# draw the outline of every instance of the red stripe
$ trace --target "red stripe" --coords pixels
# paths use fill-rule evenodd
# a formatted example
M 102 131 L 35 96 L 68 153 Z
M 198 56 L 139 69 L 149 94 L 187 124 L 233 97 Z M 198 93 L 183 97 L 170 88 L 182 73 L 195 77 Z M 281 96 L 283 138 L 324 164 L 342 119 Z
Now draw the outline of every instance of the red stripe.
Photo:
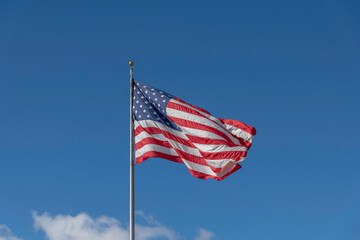
M 169 101 L 166 107 L 169 108 L 181 111 L 195 115 L 201 117 L 206 118 L 209 120 L 207 117 L 198 112 L 194 110 L 189 107 L 178 104 L 174 102 L 170 101 L 170 103 Z
M 144 131 L 150 134 L 161 134 L 165 137 L 169 139 L 173 140 L 182 144 L 187 145 L 185 146 L 196 148 L 191 142 L 179 137 L 164 130 L 159 129 L 154 127 L 146 127 L 144 128 L 140 126 L 138 126 L 135 130 L 135 137 Z
M 240 140 L 241 139 L 240 144 L 241 142 L 242 146 L 244 146 L 248 148 L 249 149 L 252 144 L 252 143 L 249 142 L 241 138 L 240 138 L 236 137 Z
M 167 141 L 162 141 L 151 137 L 147 137 L 138 142 L 136 142 L 135 147 L 136 150 L 138 150 L 146 145 L 151 144 L 155 144 L 160 146 L 169 148 L 173 148 L 169 142 Z
M 227 119 L 223 119 L 219 118 L 219 120 L 225 124 L 227 124 L 233 126 L 242 130 L 254 136 L 256 135 L 256 130 L 255 128 L 248 125 L 239 121 L 235 120 Z
M 169 160 L 174 162 L 183 163 L 183 161 L 180 157 L 171 155 L 165 154 L 161 152 L 153 151 L 149 151 L 136 158 L 136 164 L 142 163 L 143 162 L 149 158 L 155 157 L 162 158 Z
M 237 161 L 242 157 L 246 157 L 247 153 L 246 151 L 232 151 L 220 152 L 212 153 L 204 152 L 200 151 L 202 156 L 206 159 L 213 160 L 231 159 Z
M 176 97 L 174 99 L 178 101 L 188 105 L 194 108 L 210 115 L 211 115 L 209 112 L 203 109 L 193 105 L 189 104 L 182 100 Z

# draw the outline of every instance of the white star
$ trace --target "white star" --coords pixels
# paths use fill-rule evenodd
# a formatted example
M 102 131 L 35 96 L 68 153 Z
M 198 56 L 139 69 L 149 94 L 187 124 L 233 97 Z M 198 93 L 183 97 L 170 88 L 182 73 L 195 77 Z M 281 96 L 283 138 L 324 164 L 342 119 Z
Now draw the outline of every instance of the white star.
M 157 101 L 157 98 L 155 98 L 155 101 Z
M 137 113 L 137 110 L 135 110 L 135 113 Z
M 156 115 L 157 114 L 155 111 L 152 113 Z
M 163 102 L 167 101 L 165 100 L 164 98 Z
M 147 110 L 143 110 L 144 114 L 146 111 Z
M 136 101 L 136 103 L 139 103 L 139 101 Z
M 141 118 L 141 115 L 139 115 L 139 118 Z
M 153 87 L 151 90 L 152 91 L 154 91 Z
M 154 107 L 150 106 L 149 108 L 152 109 Z
M 143 105 L 140 105 L 140 107 L 141 109 Z
M 138 85 L 139 85 L 139 83 L 135 83 Z
M 159 116 L 158 118 L 157 116 L 157 120 L 160 120 Z
M 148 101 L 145 101 L 145 104 L 148 104 Z
M 136 99 L 135 95 L 133 98 L 134 99 Z
M 165 95 L 161 95 L 161 98 L 165 97 L 163 96 Z
M 146 86 L 143 86 L 143 88 L 146 88 Z
M 155 95 L 156 93 L 155 92 L 151 95 Z
M 145 98 L 143 97 L 145 96 L 141 96 L 141 99 Z
M 166 111 L 162 110 L 163 113 L 166 113 L 164 112 Z
M 158 104 L 159 107 L 162 105 Z
M 135 106 L 133 106 L 133 109 L 135 109 Z
M 168 123 L 167 121 L 167 125 L 170 125 L 169 121 Z
M 151 115 L 147 115 L 148 119 L 150 116 Z
M 148 92 L 146 89 L 145 93 L 147 94 Z
M 137 94 L 140 94 L 140 91 L 138 91 Z
M 161 94 L 164 92 L 160 91 Z

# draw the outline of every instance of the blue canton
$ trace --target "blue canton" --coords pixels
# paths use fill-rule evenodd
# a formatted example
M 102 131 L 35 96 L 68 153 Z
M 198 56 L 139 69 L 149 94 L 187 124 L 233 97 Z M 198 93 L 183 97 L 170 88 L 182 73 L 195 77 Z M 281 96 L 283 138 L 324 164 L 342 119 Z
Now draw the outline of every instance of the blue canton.
M 134 80 L 133 99 L 133 115 L 134 119 L 138 121 L 145 120 L 151 120 L 159 122 L 167 126 L 177 130 L 181 131 L 179 127 L 173 122 L 169 119 L 166 113 L 166 107 L 168 103 L 174 96 L 165 92 L 144 84 Z

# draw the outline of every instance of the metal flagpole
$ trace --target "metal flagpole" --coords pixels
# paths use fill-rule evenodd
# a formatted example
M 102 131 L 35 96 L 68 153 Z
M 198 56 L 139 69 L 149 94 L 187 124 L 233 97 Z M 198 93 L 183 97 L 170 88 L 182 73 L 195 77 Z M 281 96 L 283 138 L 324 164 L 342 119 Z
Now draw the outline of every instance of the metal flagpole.
M 133 64 L 135 64 L 131 61 L 129 62 L 130 68 L 130 240 L 135 240 L 135 234 L 134 213 L 134 132 L 133 111 L 133 90 L 134 86 L 133 75 Z

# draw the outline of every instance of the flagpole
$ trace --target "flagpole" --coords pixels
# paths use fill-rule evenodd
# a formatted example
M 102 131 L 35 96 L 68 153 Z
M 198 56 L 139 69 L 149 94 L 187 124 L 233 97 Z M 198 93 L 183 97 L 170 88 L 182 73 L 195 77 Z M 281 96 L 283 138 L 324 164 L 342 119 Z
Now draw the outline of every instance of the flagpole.
M 133 111 L 133 90 L 134 86 L 133 75 L 133 64 L 135 64 L 131 61 L 129 62 L 130 68 L 130 240 L 135 240 L 135 234 L 134 213 L 134 163 L 134 132 Z

